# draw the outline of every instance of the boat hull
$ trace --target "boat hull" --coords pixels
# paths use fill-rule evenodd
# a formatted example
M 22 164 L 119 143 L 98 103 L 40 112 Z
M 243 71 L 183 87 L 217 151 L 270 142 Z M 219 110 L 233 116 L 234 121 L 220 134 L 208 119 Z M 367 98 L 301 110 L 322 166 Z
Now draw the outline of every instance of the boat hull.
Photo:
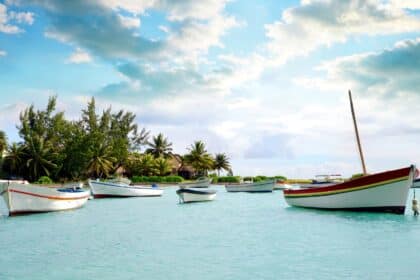
M 259 182 L 253 183 L 237 184 L 233 184 L 227 185 L 225 187 L 227 192 L 272 192 L 274 188 L 276 180 L 270 180 L 268 181 Z
M 370 212 L 388 212 L 400 214 L 404 214 L 409 189 L 412 184 L 414 175 L 416 171 L 415 166 L 389 171 L 371 175 L 326 187 L 295 190 L 284 190 L 284 196 L 287 203 L 292 206 L 333 210 L 369 211 Z
M 118 197 L 151 197 L 160 196 L 163 194 L 163 190 L 158 188 L 147 187 L 131 186 L 126 184 L 120 183 L 114 183 L 93 181 L 89 181 L 89 185 L 91 189 L 92 194 L 95 198 Z
M 30 213 L 45 212 L 68 210 L 82 207 L 87 201 L 90 195 L 89 191 L 87 190 L 75 192 L 65 192 L 59 191 L 59 189 L 54 187 L 38 186 L 27 184 L 12 183 L 8 184 L 4 183 L 0 189 L 9 211 L 9 215 L 13 215 Z
M 211 201 L 215 199 L 216 195 L 216 191 L 205 191 L 186 189 L 180 189 L 176 192 L 179 197 L 181 202 L 183 203 L 198 202 Z

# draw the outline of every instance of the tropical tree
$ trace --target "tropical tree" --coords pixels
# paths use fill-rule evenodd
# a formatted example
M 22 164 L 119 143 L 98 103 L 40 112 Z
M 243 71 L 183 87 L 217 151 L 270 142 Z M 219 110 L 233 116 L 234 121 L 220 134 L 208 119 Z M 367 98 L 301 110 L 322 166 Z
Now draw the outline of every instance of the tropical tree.
M 141 151 L 142 147 L 147 145 L 149 140 L 150 135 L 150 131 L 148 131 L 144 128 L 141 129 L 139 133 L 136 126 L 135 132 L 134 130 L 132 136 L 131 134 L 130 143 L 130 150 L 133 151 Z
M 3 154 L 3 153 L 7 148 L 7 139 L 6 135 L 4 131 L 0 131 L 0 158 L 2 158 Z
M 24 151 L 25 165 L 27 169 L 27 174 L 30 180 L 35 181 L 41 176 L 50 176 L 56 171 L 58 167 L 56 163 L 58 156 L 49 142 L 47 142 L 42 138 L 36 135 L 28 138 L 23 150 Z
M 188 148 L 189 152 L 189 153 L 184 156 L 184 158 L 185 162 L 191 165 L 198 173 L 198 175 L 206 175 L 208 171 L 208 170 L 212 170 L 214 165 L 214 160 L 210 154 L 206 151 L 205 144 L 201 141 L 196 141 Z
M 157 175 L 162 176 L 168 175 L 171 171 L 171 167 L 167 159 L 163 158 L 159 158 L 155 159 L 155 167 Z
M 10 174 L 10 175 L 17 176 L 21 175 L 21 173 L 23 165 L 25 153 L 24 152 L 24 146 L 16 143 L 12 143 L 8 148 L 7 150 L 7 154 L 4 159 L 3 164 L 3 170 Z
M 103 143 L 99 145 L 91 147 L 88 158 L 90 159 L 87 164 L 87 175 L 91 177 L 101 178 L 108 177 L 111 171 L 114 170 L 114 163 L 116 159 L 111 155 L 111 148 Z
M 146 151 L 146 153 L 151 154 L 156 158 L 162 157 L 166 157 L 165 158 L 169 156 L 170 152 L 172 152 L 172 143 L 168 141 L 168 139 L 161 133 L 157 134 L 159 135 L 153 137 L 151 142 L 147 142 L 149 147 Z
M 230 164 L 229 159 L 224 153 L 220 153 L 215 155 L 214 164 L 213 168 L 216 170 L 217 170 L 218 176 L 220 176 L 220 171 L 222 170 L 229 171 L 231 168 Z

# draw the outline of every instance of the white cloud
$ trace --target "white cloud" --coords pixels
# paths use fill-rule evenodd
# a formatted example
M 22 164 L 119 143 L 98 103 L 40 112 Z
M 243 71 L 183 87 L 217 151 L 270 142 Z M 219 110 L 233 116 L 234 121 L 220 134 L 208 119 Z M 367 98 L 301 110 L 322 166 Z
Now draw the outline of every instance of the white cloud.
M 72 63 L 76 64 L 87 63 L 91 62 L 92 60 L 91 56 L 85 51 L 79 48 L 77 48 L 74 53 L 72 53 L 66 61 L 68 63 Z
M 119 15 L 118 16 L 122 25 L 129 29 L 138 28 L 140 27 L 141 21 L 140 23 L 140 18 L 134 17 L 130 17 Z
M 13 34 L 23 32 L 23 30 L 16 25 L 9 22 L 13 21 L 16 22 L 20 24 L 25 24 L 32 25 L 34 21 L 34 14 L 30 12 L 16 12 L 14 11 L 8 12 L 8 7 L 5 5 L 0 3 L 0 32 L 11 34 Z
M 0 50 L 0 57 L 8 55 L 7 54 L 7 52 L 3 50 Z
M 388 4 L 384 1 L 374 0 L 361 1 L 355 0 L 347 0 L 337 1 L 329 0 L 325 1 L 316 0 L 312 1 L 305 1 L 298 7 L 286 9 L 282 14 L 281 20 L 265 26 L 267 36 L 270 40 L 267 47 L 271 54 L 278 64 L 282 64 L 291 58 L 298 56 L 303 56 L 320 47 L 325 46 L 329 46 L 333 44 L 346 42 L 350 36 L 365 35 L 385 35 L 409 32 L 417 32 L 420 28 L 420 20 L 416 17 L 409 14 L 400 7 Z
M 12 11 L 9 15 L 9 19 L 14 20 L 19 23 L 23 23 L 25 24 L 32 25 L 34 21 L 34 14 L 31 12 L 16 12 Z

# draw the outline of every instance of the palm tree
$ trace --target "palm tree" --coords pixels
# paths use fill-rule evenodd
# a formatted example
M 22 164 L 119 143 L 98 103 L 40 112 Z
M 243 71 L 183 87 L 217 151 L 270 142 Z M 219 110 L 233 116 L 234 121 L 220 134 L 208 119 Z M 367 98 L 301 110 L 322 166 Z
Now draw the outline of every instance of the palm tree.
M 157 175 L 162 176 L 164 176 L 170 173 L 171 171 L 171 167 L 169 164 L 168 160 L 167 160 L 164 158 L 159 158 L 155 159 L 155 166 L 157 174 Z
M 189 153 L 184 156 L 184 158 L 185 162 L 191 165 L 199 174 L 200 175 L 206 175 L 208 170 L 212 170 L 214 165 L 214 161 L 211 155 L 209 154 L 205 148 L 205 144 L 201 141 L 196 141 L 188 148 L 189 152 Z
M 3 153 L 7 148 L 7 139 L 6 135 L 4 131 L 0 131 L 0 158 L 2 158 L 3 154 Z
M 221 170 L 230 171 L 231 169 L 230 163 L 229 162 L 229 158 L 223 153 L 219 154 L 217 154 L 215 155 L 214 166 L 213 166 L 215 170 L 217 170 L 218 175 L 220 178 L 220 172 Z
M 152 142 L 148 142 L 148 146 L 151 147 L 146 150 L 146 153 L 152 154 L 155 158 L 164 157 L 166 158 L 172 151 L 172 143 L 168 141 L 169 140 L 165 137 L 164 137 L 162 133 L 160 133 L 152 138 Z
M 92 176 L 98 178 L 102 178 L 103 176 L 108 177 L 110 172 L 112 171 L 114 166 L 115 158 L 111 156 L 111 151 L 110 147 L 103 143 L 98 146 L 96 146 L 90 151 L 91 155 L 87 165 L 87 172 L 88 176 Z
M 16 143 L 12 143 L 8 148 L 7 154 L 4 159 L 3 164 L 3 169 L 11 175 L 17 176 L 20 175 L 22 169 L 22 165 L 24 160 L 24 146 Z
M 143 154 L 139 161 L 139 170 L 138 170 L 141 175 L 147 176 L 151 176 L 155 174 L 156 172 L 156 165 L 155 160 L 151 154 Z
M 26 166 L 30 180 L 35 180 L 41 176 L 50 176 L 53 171 L 57 168 L 57 164 L 54 162 L 57 158 L 57 153 L 53 149 L 52 145 L 39 136 L 33 136 L 28 138 L 26 144 L 25 142 L 24 150 L 26 161 Z

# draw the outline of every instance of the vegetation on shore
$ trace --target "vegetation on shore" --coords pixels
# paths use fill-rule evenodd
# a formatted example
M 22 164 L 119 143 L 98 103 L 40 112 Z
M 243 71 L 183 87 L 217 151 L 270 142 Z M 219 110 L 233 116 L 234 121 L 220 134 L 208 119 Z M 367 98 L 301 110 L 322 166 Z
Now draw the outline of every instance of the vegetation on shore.
M 188 153 L 184 155 L 173 154 L 172 143 L 161 133 L 150 138 L 150 132 L 144 129 L 140 129 L 135 122 L 135 114 L 121 110 L 113 113 L 110 107 L 97 115 L 94 97 L 89 101 L 86 108 L 82 110 L 80 119 L 74 121 L 65 119 L 64 112 L 56 112 L 56 97 L 50 97 L 45 110 L 36 110 L 32 104 L 20 114 L 20 122 L 17 127 L 22 142 L 8 144 L 6 134 L 0 130 L 0 149 L 2 177 L 13 178 L 23 178 L 33 182 L 45 182 L 50 178 L 54 181 L 82 180 L 89 178 L 106 178 L 111 176 L 122 175 L 131 177 L 136 181 L 157 181 L 178 181 L 183 179 L 177 175 L 182 168 L 187 169 L 193 177 L 203 176 L 214 170 L 219 174 L 223 170 L 232 173 L 228 157 L 223 153 L 212 156 L 206 149 L 204 141 L 196 141 L 188 147 Z M 174 158 L 179 161 L 174 163 Z

